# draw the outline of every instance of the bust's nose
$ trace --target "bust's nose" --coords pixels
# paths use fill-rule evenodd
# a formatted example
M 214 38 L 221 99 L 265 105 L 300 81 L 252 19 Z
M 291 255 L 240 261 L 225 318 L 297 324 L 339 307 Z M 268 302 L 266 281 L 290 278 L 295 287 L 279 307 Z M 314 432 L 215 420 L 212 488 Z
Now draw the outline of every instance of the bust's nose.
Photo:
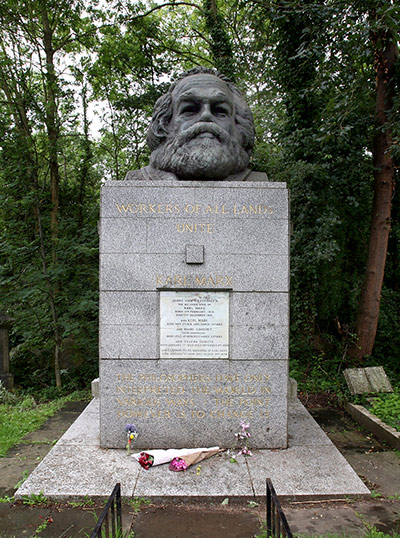
M 203 103 L 201 111 L 199 118 L 199 121 L 207 122 L 211 122 L 214 120 L 213 119 L 210 106 L 208 103 Z

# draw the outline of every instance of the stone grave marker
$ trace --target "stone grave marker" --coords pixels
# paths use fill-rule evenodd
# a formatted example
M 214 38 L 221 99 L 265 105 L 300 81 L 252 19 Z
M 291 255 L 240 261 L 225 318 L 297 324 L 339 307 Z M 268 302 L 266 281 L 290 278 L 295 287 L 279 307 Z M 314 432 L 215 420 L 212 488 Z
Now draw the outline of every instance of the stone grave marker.
M 12 373 L 10 373 L 9 362 L 9 331 L 12 326 L 13 320 L 3 312 L 0 312 L 0 380 L 2 384 L 6 389 L 11 390 L 14 388 L 14 377 Z
M 100 232 L 100 413 L 101 447 L 124 447 L 126 443 L 125 425 L 135 423 L 139 434 L 135 445 L 139 448 L 175 448 L 217 445 L 228 448 L 234 444 L 234 433 L 240 430 L 240 421 L 250 423 L 253 448 L 283 448 L 287 446 L 287 419 L 289 288 L 288 196 L 285 184 L 255 181 L 184 181 L 165 179 L 161 181 L 107 181 L 102 189 Z
M 378 392 L 392 392 L 393 390 L 389 380 L 382 366 L 377 367 L 351 368 L 343 370 L 344 376 L 351 394 L 360 394 Z

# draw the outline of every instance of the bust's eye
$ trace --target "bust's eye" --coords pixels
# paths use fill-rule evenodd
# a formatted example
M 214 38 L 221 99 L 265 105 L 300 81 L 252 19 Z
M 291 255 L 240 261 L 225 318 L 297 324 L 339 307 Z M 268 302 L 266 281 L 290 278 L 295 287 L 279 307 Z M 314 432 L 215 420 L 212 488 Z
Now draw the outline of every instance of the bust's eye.
M 221 116 L 225 116 L 229 115 L 230 111 L 228 106 L 224 104 L 216 104 L 212 106 L 212 111 L 214 115 Z
M 184 105 L 183 105 L 180 112 L 181 114 L 192 115 L 190 114 L 195 114 L 198 112 L 199 108 L 199 106 L 195 103 L 188 103 Z

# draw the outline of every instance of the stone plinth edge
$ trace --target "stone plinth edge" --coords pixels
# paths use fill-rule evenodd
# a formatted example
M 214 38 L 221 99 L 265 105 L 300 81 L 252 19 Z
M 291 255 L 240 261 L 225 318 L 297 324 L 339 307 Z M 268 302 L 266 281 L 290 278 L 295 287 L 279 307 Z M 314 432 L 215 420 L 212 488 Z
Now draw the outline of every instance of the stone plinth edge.
M 379 438 L 387 442 L 391 446 L 396 449 L 400 450 L 400 433 L 390 426 L 386 424 L 362 406 L 350 403 L 346 403 L 346 409 L 349 413 L 359 424 L 363 426 Z

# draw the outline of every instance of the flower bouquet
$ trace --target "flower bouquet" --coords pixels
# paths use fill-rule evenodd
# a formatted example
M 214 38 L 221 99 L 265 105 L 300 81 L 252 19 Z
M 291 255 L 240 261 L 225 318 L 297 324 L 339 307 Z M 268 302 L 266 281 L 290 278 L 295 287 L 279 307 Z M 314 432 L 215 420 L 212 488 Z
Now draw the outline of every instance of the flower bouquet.
M 139 453 L 133 454 L 134 457 L 144 469 L 148 470 L 150 467 L 160 465 L 166 463 L 174 462 L 169 468 L 174 471 L 181 471 L 186 470 L 189 466 L 212 456 L 222 451 L 219 447 L 213 447 L 209 448 L 179 449 L 171 449 L 165 450 L 157 449 Z
M 216 447 L 206 449 L 202 449 L 191 454 L 184 455 L 179 457 L 176 457 L 170 462 L 169 469 L 176 472 L 183 471 L 192 465 L 196 464 L 205 459 L 209 458 L 218 453 L 224 451 Z
M 142 452 L 139 457 L 138 460 L 138 461 L 143 468 L 147 470 L 153 465 L 154 461 L 154 457 L 151 455 L 144 452 Z

